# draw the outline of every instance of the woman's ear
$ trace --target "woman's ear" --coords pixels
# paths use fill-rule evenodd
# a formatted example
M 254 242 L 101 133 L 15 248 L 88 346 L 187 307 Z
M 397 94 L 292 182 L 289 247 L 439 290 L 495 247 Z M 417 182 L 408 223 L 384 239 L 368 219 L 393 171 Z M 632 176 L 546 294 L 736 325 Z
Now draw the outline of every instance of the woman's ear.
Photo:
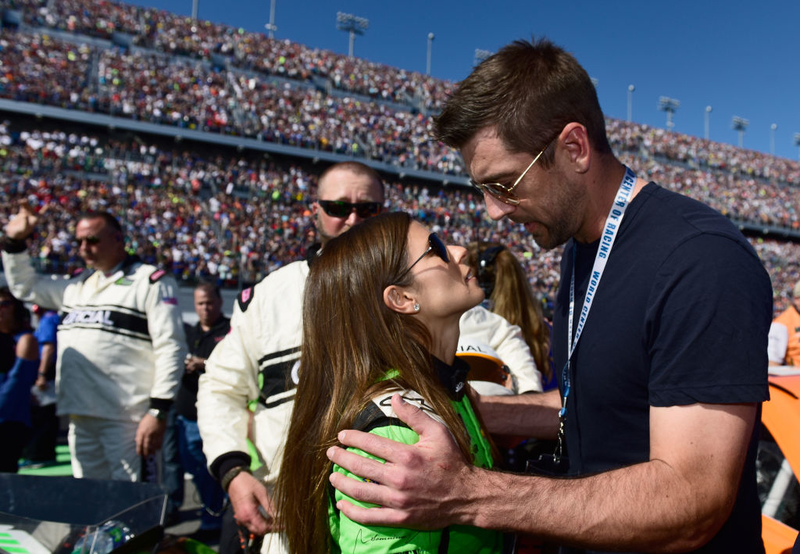
M 413 297 L 406 291 L 402 288 L 395 285 L 390 285 L 384 289 L 383 295 L 384 303 L 391 310 L 403 314 L 412 314 L 417 312 L 419 310 L 414 307 L 416 303 Z

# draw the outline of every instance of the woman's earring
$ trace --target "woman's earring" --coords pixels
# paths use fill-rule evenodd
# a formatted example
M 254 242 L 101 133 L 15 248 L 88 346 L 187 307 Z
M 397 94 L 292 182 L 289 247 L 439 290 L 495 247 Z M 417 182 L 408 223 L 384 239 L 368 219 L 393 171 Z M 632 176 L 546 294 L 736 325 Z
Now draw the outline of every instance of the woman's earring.
M 417 312 L 420 310 L 420 305 L 417 303 L 415 303 L 413 307 L 414 307 L 414 311 Z

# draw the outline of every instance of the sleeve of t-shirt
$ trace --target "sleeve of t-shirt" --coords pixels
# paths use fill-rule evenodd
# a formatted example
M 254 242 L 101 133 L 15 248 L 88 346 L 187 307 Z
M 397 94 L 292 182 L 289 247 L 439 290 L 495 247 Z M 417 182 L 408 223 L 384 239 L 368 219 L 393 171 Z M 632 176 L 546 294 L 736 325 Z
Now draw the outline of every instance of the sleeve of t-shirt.
M 331 526 L 338 525 L 338 531 L 332 528 L 332 535 L 338 538 L 337 542 L 342 553 L 364 554 L 405 553 L 433 554 L 438 553 L 441 536 L 441 531 L 422 531 L 400 528 L 363 525 L 347 518 L 343 513 L 339 512 Z M 414 444 L 419 441 L 419 436 L 409 428 L 392 425 L 374 428 L 370 433 L 407 444 Z M 375 507 L 375 505 L 358 501 L 337 491 L 335 493 L 335 502 L 344 499 L 359 507 Z M 350 448 L 349 450 L 365 457 L 384 462 L 384 460 L 358 449 Z M 347 476 L 362 479 L 334 464 L 333 470 Z
M 745 245 L 723 235 L 699 234 L 683 242 L 667 258 L 655 277 L 646 319 L 646 339 L 651 361 L 649 387 L 650 405 L 660 407 L 701 403 L 747 403 L 760 402 L 768 399 L 767 346 L 772 306 L 772 294 L 770 280 L 760 261 Z
M 59 319 L 58 317 L 46 317 L 41 320 L 38 329 L 37 327 L 36 338 L 40 344 L 49 343 L 56 344 L 56 336 Z

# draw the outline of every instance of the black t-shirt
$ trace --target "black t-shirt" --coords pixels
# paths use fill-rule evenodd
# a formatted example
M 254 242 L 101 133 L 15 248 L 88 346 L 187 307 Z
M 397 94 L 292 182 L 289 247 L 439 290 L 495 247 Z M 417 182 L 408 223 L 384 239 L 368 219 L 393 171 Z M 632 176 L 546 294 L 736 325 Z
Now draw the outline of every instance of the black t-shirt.
M 700 403 L 759 403 L 769 398 L 767 375 L 767 340 L 772 308 L 772 292 L 769 277 L 751 246 L 729 221 L 709 207 L 650 183 L 633 199 L 625 215 L 572 360 L 571 387 L 567 408 L 566 439 L 571 475 L 596 473 L 649 460 L 649 408 Z M 762 552 L 760 511 L 755 482 L 756 425 L 750 446 L 734 512 L 720 532 L 701 552 Z M 577 267 L 574 326 L 579 318 L 599 242 L 584 245 L 571 241 L 563 253 L 561 282 L 554 314 L 553 354 L 559 381 L 567 358 L 567 335 L 570 279 L 574 260 Z
M 184 325 L 188 348 L 191 355 L 207 359 L 211 354 L 215 347 L 227 334 L 230 328 L 230 319 L 222 316 L 206 333 L 202 329 L 199 322 L 193 326 Z M 199 377 L 202 371 L 191 373 L 184 373 L 181 380 L 175 402 L 176 413 L 189 420 L 196 421 L 197 417 L 196 405 Z

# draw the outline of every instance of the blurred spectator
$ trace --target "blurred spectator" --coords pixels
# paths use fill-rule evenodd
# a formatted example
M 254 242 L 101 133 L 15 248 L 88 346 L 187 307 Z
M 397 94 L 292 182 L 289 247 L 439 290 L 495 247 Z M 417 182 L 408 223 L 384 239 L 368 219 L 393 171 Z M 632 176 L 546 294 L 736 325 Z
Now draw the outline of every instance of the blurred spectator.
M 219 288 L 208 282 L 201 282 L 194 288 L 194 304 L 199 322 L 193 326 L 185 326 L 188 347 L 189 351 L 185 361 L 185 369 L 177 395 L 175 406 L 178 415 L 179 437 L 182 466 L 192 475 L 203 505 L 199 534 L 194 537 L 206 544 L 218 541 L 221 527 L 224 498 L 224 493 L 220 485 L 209 473 L 207 461 L 203 451 L 203 443 L 198 429 L 196 404 L 199 378 L 205 371 L 205 362 L 218 343 L 227 335 L 230 329 L 230 319 L 224 316 L 222 312 L 223 300 Z
M 770 365 L 800 365 L 800 280 L 793 287 L 793 297 L 792 304 L 782 312 L 774 319 L 770 332 L 769 349 Z
M 60 319 L 56 311 L 34 304 L 32 308 L 37 320 L 36 328 L 34 335 L 38 342 L 39 358 L 38 376 L 31 390 L 32 397 L 31 416 L 33 429 L 30 439 L 23 452 L 23 457 L 32 464 L 55 462 L 56 458 L 55 450 L 59 428 L 59 422 L 56 412 L 56 392 L 55 387 L 56 369 L 57 329 Z
M 500 315 L 513 324 L 519 326 L 536 363 L 537 368 L 542 375 L 542 390 L 550 390 L 556 386 L 552 365 L 551 342 L 551 329 L 544 317 L 540 300 L 533 293 L 527 273 L 515 256 L 501 244 L 476 242 L 468 246 L 468 261 L 476 275 L 480 286 L 484 291 L 489 309 Z
M 0 292 L 0 368 L 0 445 L 0 472 L 16 473 L 18 469 L 18 461 L 29 435 L 31 426 L 30 401 L 30 391 L 36 379 L 39 364 L 37 342 L 31 331 L 30 324 L 30 315 L 22 303 L 12 295 L 7 287 L 1 287 Z

